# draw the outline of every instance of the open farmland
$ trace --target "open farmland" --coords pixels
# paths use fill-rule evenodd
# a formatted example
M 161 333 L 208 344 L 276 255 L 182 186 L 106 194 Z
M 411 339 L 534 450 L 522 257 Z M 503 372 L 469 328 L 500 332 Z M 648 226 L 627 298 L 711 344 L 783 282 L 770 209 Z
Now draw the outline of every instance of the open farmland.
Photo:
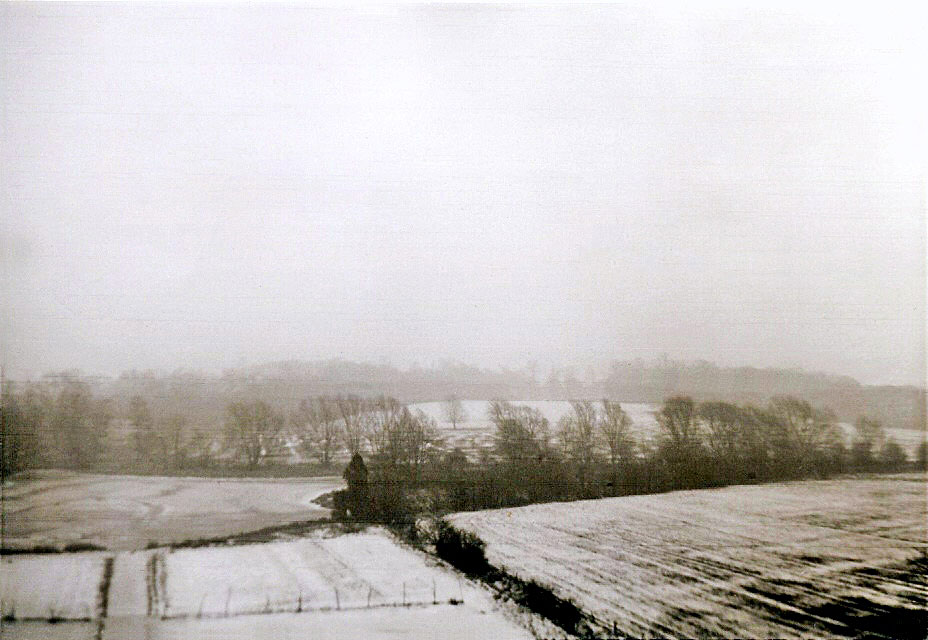
M 224 615 L 228 612 L 251 613 L 306 610 L 361 609 L 373 606 L 435 603 L 461 599 L 460 584 L 454 572 L 431 571 L 422 557 L 399 546 L 381 530 L 373 529 L 366 532 L 329 537 L 316 536 L 294 541 L 198 549 L 179 550 L 163 556 L 162 569 L 166 576 L 165 600 L 161 604 L 166 617 L 198 615 Z
M 339 477 L 286 479 L 188 478 L 99 475 L 52 471 L 32 472 L 29 479 L 18 480 L 4 487 L 2 501 L 4 520 L 3 547 L 7 549 L 28 549 L 44 546 L 60 547 L 77 543 L 91 544 L 113 550 L 139 549 L 152 544 L 165 544 L 193 539 L 229 536 L 292 522 L 328 518 L 330 511 L 312 502 L 320 495 L 341 488 L 344 483 Z
M 548 625 L 529 614 L 497 604 L 486 589 L 463 578 L 436 560 L 402 545 L 383 529 L 375 528 L 359 533 L 330 537 L 320 535 L 284 542 L 176 550 L 162 549 L 137 552 L 4 556 L 0 576 L 4 638 L 55 637 L 86 638 L 269 638 L 370 637 L 461 638 L 465 637 L 532 638 L 532 626 L 551 636 Z
M 560 598 L 573 600 L 589 617 L 590 624 L 601 633 L 615 629 L 631 636 L 818 637 L 924 637 L 926 621 L 926 476 L 918 474 L 783 483 L 553 504 L 450 515 L 452 525 L 475 534 L 486 543 L 487 561 L 521 580 L 536 580 Z
M 33 619 L 91 620 L 97 617 L 99 608 L 100 586 L 112 560 L 100 553 L 75 553 L 64 555 L 24 556 L 15 558 L 5 557 L 0 562 L 0 613 L 4 618 Z

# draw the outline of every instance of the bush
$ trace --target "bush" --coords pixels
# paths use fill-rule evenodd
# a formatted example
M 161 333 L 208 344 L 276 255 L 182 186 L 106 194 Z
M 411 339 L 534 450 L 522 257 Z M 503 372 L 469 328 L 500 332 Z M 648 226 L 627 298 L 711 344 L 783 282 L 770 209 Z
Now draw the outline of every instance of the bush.
M 338 520 L 344 520 L 347 518 L 348 500 L 348 490 L 339 490 L 331 493 L 332 503 L 332 518 Z

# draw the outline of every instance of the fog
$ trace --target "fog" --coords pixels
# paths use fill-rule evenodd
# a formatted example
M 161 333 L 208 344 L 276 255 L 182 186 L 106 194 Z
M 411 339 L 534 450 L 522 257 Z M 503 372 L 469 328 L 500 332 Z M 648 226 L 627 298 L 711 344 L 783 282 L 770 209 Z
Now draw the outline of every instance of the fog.
M 272 360 L 339 358 L 404 365 L 449 359 L 487 367 L 588 365 L 635 358 L 707 359 L 723 365 L 791 366 L 847 374 L 869 383 L 925 384 L 925 105 L 920 18 L 912 14 L 723 9 L 447 6 L 347 9 L 284 6 L 4 4 L 0 8 L 2 318 L 0 355 L 7 377 L 24 377 L 69 367 L 108 374 L 127 369 L 219 368 Z

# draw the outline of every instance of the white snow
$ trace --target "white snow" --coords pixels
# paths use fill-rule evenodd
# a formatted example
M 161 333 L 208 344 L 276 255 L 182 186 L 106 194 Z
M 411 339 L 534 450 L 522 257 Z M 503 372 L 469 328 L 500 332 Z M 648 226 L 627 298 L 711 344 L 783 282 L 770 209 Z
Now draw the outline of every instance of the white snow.
M 530 640 L 533 636 L 529 631 L 494 611 L 445 604 L 436 606 L 389 607 L 358 610 L 235 616 L 227 618 L 187 618 L 160 620 L 142 627 L 132 621 L 112 623 L 108 621 L 104 629 L 103 640 L 125 640 L 129 638 L 143 637 L 153 640 L 254 640 L 271 639 L 340 640 L 359 637 L 368 640 L 468 640 L 476 638 L 489 638 L 503 640 Z
M 32 479 L 17 482 L 4 490 L 2 504 L 5 519 L 4 546 L 8 548 L 28 548 L 38 545 L 61 545 L 71 542 L 88 542 L 114 550 L 143 549 L 152 541 L 162 544 L 198 538 L 226 536 L 296 521 L 328 518 L 329 510 L 314 504 L 312 500 L 322 494 L 345 486 L 341 478 L 249 479 L 118 476 L 45 471 L 34 473 Z
M 93 619 L 99 616 L 98 598 L 106 557 L 103 553 L 76 553 L 63 555 L 39 555 L 3 556 L 0 562 L 0 604 L 3 616 L 18 619 Z
M 106 617 L 87 624 L 71 622 L 47 623 L 48 617 L 84 617 L 86 606 L 97 616 L 96 602 L 105 554 L 52 554 L 45 556 L 16 556 L 4 559 L 4 594 L 15 595 L 16 620 L 3 622 L 2 638 L 95 638 L 100 628 L 104 639 L 158 638 L 387 638 L 448 639 L 486 637 L 509 639 L 532 638 L 531 628 L 546 637 L 561 637 L 560 633 L 535 615 L 496 602 L 486 589 L 460 577 L 456 572 L 423 553 L 402 545 L 383 529 L 371 529 L 361 533 L 327 538 L 321 536 L 289 542 L 192 549 L 170 552 L 166 549 L 115 554 Z
M 110 583 L 107 611 L 109 617 L 144 615 L 148 613 L 149 603 L 148 586 L 148 565 L 155 552 L 151 551 L 137 551 L 117 554 L 114 559 L 113 570 Z
M 318 537 L 286 542 L 181 550 L 165 555 L 166 591 L 165 614 L 169 616 L 211 615 L 307 610 L 364 608 L 374 606 L 412 604 L 428 604 L 460 598 L 461 586 L 455 574 L 437 570 L 427 564 L 422 556 L 399 545 L 383 530 L 373 529 L 364 532 L 328 538 Z
M 521 508 L 456 514 L 449 520 L 486 541 L 488 561 L 524 579 L 535 579 L 595 615 L 606 630 L 614 623 L 631 635 L 665 634 L 675 636 L 705 635 L 778 637 L 798 635 L 817 624 L 813 616 L 802 617 L 803 607 L 853 596 L 900 605 L 902 595 L 928 598 L 925 586 L 893 584 L 893 580 L 866 579 L 855 571 L 882 568 L 918 557 L 928 546 L 926 535 L 926 477 L 918 474 L 773 484 L 577 502 L 536 505 Z M 789 608 L 800 613 L 798 619 L 780 614 Z

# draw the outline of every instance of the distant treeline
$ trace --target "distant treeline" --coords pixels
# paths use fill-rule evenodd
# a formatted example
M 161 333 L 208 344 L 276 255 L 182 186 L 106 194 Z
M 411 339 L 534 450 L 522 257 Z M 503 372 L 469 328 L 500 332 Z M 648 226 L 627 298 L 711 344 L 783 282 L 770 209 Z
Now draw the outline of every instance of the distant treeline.
M 206 427 L 190 419 L 180 404 L 166 403 L 155 409 L 141 394 L 124 399 L 98 395 L 86 380 L 62 375 L 41 382 L 4 385 L 0 413 L 3 476 L 32 468 L 60 468 L 118 473 L 220 475 L 314 475 L 339 473 L 349 455 L 357 453 L 415 469 L 441 450 L 441 436 L 434 420 L 388 396 L 365 398 L 352 394 L 309 396 L 289 410 L 242 392 L 240 400 L 230 400 Z M 181 395 L 190 390 L 175 389 Z
M 614 398 L 626 402 L 659 403 L 673 395 L 688 394 L 696 400 L 764 404 L 775 395 L 793 395 L 817 405 L 830 407 L 841 421 L 851 422 L 863 414 L 879 421 L 888 428 L 926 429 L 926 389 L 909 386 L 865 386 L 848 377 L 783 369 L 727 368 L 700 361 L 690 364 L 665 359 L 654 362 L 636 361 L 614 362 L 605 370 L 565 368 L 542 372 L 532 365 L 519 370 L 510 369 L 486 370 L 455 363 L 401 369 L 391 366 L 335 360 L 312 362 L 290 361 L 226 371 L 219 376 L 189 370 L 164 373 L 131 371 L 114 378 L 88 378 L 77 372 L 50 374 L 32 382 L 52 384 L 62 380 L 84 379 L 95 394 L 112 399 L 115 406 L 124 408 L 132 397 L 139 396 L 158 414 L 177 413 L 204 429 L 219 429 L 228 403 L 242 398 L 259 399 L 285 413 L 295 410 L 306 397 L 356 394 L 363 397 L 387 395 L 406 403 L 442 400 L 452 395 L 466 399 L 556 400 Z
M 775 396 L 764 405 L 736 404 L 719 401 L 698 402 L 686 395 L 666 398 L 656 416 L 660 428 L 655 439 L 635 440 L 632 421 L 618 401 L 573 400 L 570 412 L 552 426 L 539 410 L 501 400 L 491 401 L 486 418 L 493 427 L 493 445 L 469 460 L 462 450 L 446 447 L 434 419 L 388 395 L 320 394 L 277 405 L 257 396 L 261 387 L 238 387 L 230 380 L 225 403 L 216 409 L 215 425 L 205 427 L 185 412 L 185 402 L 195 402 L 200 386 L 175 384 L 149 402 L 144 395 L 104 395 L 85 379 L 64 375 L 26 384 L 6 382 L 0 406 L 3 475 L 40 467 L 131 473 L 184 473 L 208 475 L 295 475 L 340 472 L 348 456 L 361 453 L 371 467 L 370 503 L 353 510 L 387 522 L 411 513 L 507 506 L 542 501 L 600 497 L 792 478 L 821 477 L 846 471 L 887 471 L 925 465 L 925 444 L 921 445 L 915 461 L 907 460 L 903 448 L 886 436 L 880 421 L 862 415 L 857 419 L 855 436 L 849 449 L 833 412 L 791 395 Z M 445 402 L 449 417 L 460 408 L 453 396 Z M 294 457 L 312 463 L 291 464 Z

